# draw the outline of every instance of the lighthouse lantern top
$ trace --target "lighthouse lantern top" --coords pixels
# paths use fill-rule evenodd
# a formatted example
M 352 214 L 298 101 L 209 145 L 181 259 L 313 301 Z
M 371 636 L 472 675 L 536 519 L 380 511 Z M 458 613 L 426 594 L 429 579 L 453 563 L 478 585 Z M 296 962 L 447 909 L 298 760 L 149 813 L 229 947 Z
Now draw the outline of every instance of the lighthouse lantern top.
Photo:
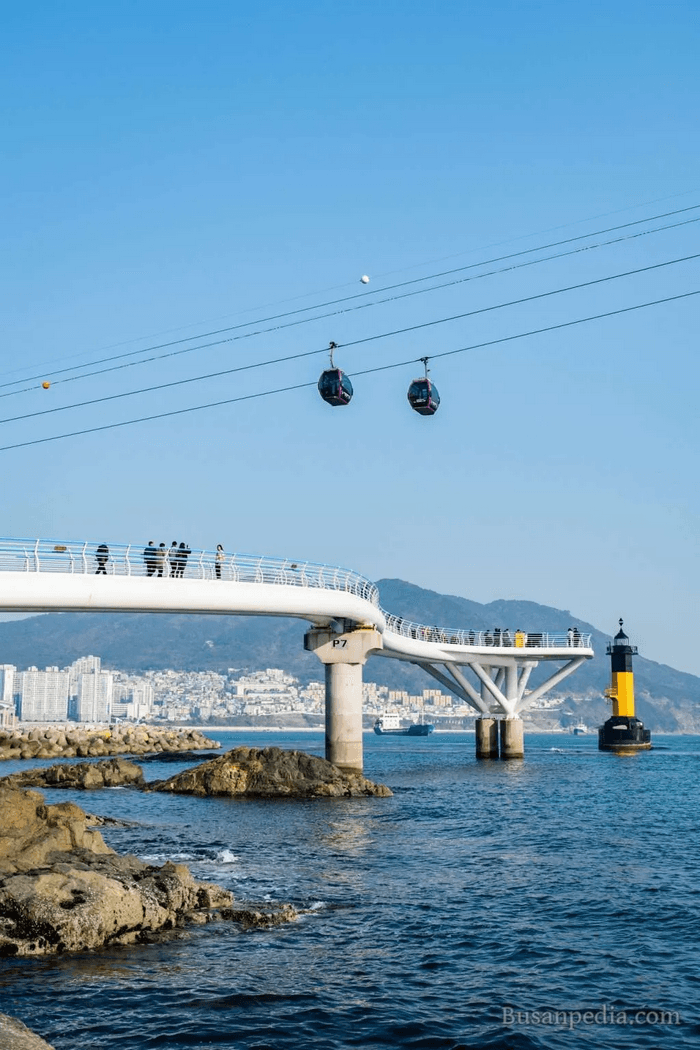
M 607 654 L 610 655 L 614 653 L 624 653 L 632 655 L 636 655 L 638 650 L 636 646 L 629 645 L 629 638 L 623 630 L 623 621 L 621 617 L 619 620 L 620 630 L 615 636 L 612 645 L 607 645 Z

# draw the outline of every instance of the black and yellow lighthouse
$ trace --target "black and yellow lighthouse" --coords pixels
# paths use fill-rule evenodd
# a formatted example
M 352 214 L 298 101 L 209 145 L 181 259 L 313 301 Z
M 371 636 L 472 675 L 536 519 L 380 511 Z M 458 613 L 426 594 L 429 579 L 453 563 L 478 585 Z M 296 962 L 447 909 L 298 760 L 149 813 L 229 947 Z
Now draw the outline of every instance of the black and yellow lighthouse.
M 604 693 L 612 702 L 612 716 L 599 729 L 599 749 L 605 751 L 628 752 L 651 748 L 651 733 L 635 715 L 634 688 L 632 664 L 632 657 L 637 654 L 637 647 L 629 645 L 629 639 L 622 628 L 623 620 L 619 619 L 620 630 L 606 650 L 611 659 L 611 685 Z

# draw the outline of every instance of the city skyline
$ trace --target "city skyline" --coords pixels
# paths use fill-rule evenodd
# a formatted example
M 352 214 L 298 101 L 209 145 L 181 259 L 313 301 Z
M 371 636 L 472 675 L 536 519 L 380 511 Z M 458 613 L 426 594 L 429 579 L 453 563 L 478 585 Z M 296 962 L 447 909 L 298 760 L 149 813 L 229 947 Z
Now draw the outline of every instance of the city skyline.
M 523 5 L 403 4 L 238 8 L 216 0 L 195 12 L 181 2 L 115 11 L 76 1 L 64 10 L 44 1 L 7 12 L 3 86 L 9 114 L 2 185 L 6 249 L 0 264 L 6 300 L 0 374 L 1 460 L 10 501 L 2 527 L 6 536 L 172 543 L 342 565 L 372 579 L 393 578 L 482 602 L 518 598 L 572 611 L 573 617 L 611 631 L 620 615 L 646 657 L 700 675 L 700 656 L 687 644 L 686 625 L 694 624 L 698 594 L 697 385 L 698 238 L 697 13 L 693 4 Z M 346 408 L 323 405 L 315 386 L 334 340 L 337 364 L 353 376 L 354 398 Z M 405 394 L 425 355 L 443 400 L 430 419 L 411 413 Z
M 240 669 L 230 668 L 226 674 L 210 670 L 190 671 L 162 669 L 137 673 L 102 667 L 101 658 L 89 655 L 79 658 L 66 667 L 48 666 L 43 671 L 34 666 L 21 670 L 10 664 L 0 665 L 0 706 L 13 708 L 23 724 L 66 721 L 108 723 L 116 720 L 181 722 L 201 719 L 214 722 L 234 716 L 263 716 L 299 713 L 316 715 L 322 720 L 325 703 L 325 684 L 321 680 L 304 683 L 283 669 L 271 668 L 240 673 Z M 386 711 L 403 711 L 406 717 L 421 713 L 425 708 L 440 709 L 451 716 L 474 718 L 477 712 L 457 698 L 434 688 L 424 688 L 419 695 L 390 688 L 370 680 L 363 683 L 363 704 L 366 714 L 373 717 Z

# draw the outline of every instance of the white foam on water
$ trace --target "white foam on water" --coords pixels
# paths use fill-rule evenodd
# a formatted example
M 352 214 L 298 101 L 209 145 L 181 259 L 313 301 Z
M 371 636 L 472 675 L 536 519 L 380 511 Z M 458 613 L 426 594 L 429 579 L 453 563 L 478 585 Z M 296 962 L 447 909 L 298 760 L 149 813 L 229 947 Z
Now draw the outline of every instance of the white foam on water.
M 227 864 L 237 863 L 238 857 L 229 849 L 224 849 L 217 854 L 215 860 L 220 863 Z
M 194 861 L 197 859 L 194 855 L 187 853 L 181 853 L 179 854 L 146 854 L 140 855 L 140 859 L 146 863 L 154 865 L 159 864 L 163 864 L 169 861 L 179 863 L 189 861 Z

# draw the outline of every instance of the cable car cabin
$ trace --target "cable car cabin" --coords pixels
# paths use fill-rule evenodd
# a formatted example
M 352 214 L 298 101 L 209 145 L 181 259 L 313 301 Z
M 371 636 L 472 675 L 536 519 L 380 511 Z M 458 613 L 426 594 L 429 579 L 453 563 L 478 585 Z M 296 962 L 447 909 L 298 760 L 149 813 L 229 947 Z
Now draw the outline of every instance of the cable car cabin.
M 426 377 L 415 379 L 410 385 L 407 396 L 410 404 L 413 409 L 420 414 L 425 415 L 433 415 L 438 409 L 440 402 L 440 397 L 436 386 Z
M 324 371 L 319 379 L 318 386 L 319 393 L 325 402 L 333 406 L 343 406 L 349 404 L 353 394 L 353 389 L 350 379 L 339 369 L 333 368 Z

